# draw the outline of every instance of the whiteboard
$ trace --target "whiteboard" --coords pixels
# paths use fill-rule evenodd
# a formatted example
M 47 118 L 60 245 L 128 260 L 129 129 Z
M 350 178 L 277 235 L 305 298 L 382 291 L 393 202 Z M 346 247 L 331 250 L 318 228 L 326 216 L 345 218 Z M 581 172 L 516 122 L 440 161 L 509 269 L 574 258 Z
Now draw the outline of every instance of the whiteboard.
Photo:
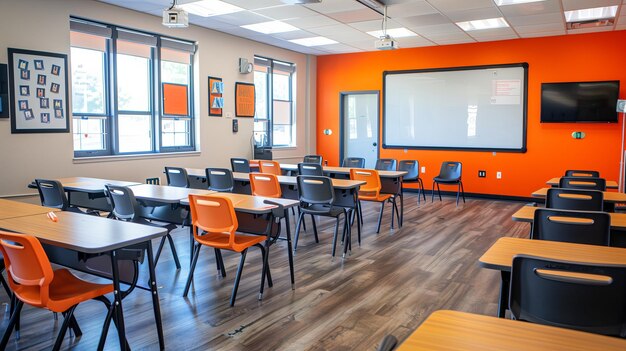
M 526 152 L 526 135 L 527 63 L 517 64 L 405 71 L 388 71 L 383 73 L 383 148 L 442 149 L 480 150 L 518 152 Z

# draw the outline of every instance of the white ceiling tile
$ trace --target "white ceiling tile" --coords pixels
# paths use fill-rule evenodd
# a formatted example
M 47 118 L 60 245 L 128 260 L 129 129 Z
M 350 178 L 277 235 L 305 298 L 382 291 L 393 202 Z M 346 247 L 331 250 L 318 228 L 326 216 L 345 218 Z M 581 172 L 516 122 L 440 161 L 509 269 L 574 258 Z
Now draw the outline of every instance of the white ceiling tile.
M 374 21 L 369 21 L 350 23 L 348 25 L 362 32 L 365 32 L 378 30 L 382 30 L 382 20 L 376 20 Z M 392 20 L 387 20 L 387 28 L 399 28 L 404 26 L 396 21 Z
M 378 13 L 368 8 L 356 10 L 337 12 L 329 13 L 328 16 L 340 22 L 345 23 L 359 22 L 373 20 L 378 20 L 382 21 L 383 17 Z
M 351 42 L 350 45 L 351 46 L 367 51 L 371 51 L 375 50 L 375 40 L 373 37 L 372 40 L 360 41 Z
M 515 32 L 510 28 L 506 27 L 507 28 L 498 28 L 490 29 L 478 30 L 467 32 L 468 35 L 474 38 L 478 38 L 500 36 L 508 36 L 512 35 L 515 36 Z
M 433 7 L 442 12 L 445 13 L 453 11 L 461 11 L 475 9 L 491 7 L 495 7 L 495 4 L 493 0 L 427 0 Z
M 270 7 L 285 5 L 281 0 L 221 0 L 228 3 L 248 10 L 252 10 Z M 198 1 L 196 0 L 187 0 L 181 1 L 177 1 L 180 3 Z
M 503 17 L 497 7 L 488 7 L 486 8 L 482 8 L 465 10 L 461 11 L 452 11 L 446 12 L 447 17 L 453 22 L 457 22 L 477 20 L 487 19 L 494 18 Z
M 448 45 L 459 44 L 470 43 L 474 43 L 477 41 L 470 37 L 465 37 L 467 38 L 453 39 L 444 39 L 438 40 L 437 39 L 436 44 L 441 45 Z
M 562 0 L 564 9 L 564 11 L 599 7 L 610 6 L 620 4 L 620 0 Z
M 446 34 L 441 33 L 425 36 L 423 36 L 431 41 L 438 43 L 443 40 L 447 41 L 454 40 L 464 40 L 471 39 L 471 37 L 464 32 L 460 31 L 462 32 L 456 33 L 444 33 Z
M 438 13 L 438 11 L 425 1 L 417 0 L 412 1 L 408 0 L 403 3 L 393 4 L 389 5 L 390 1 L 387 1 L 387 13 L 389 17 L 394 18 L 407 17 L 423 15 Z
M 252 12 L 245 11 L 223 15 L 209 17 L 213 20 L 222 22 L 237 26 L 252 24 L 267 22 L 273 20 L 269 18 Z
M 517 26 L 513 29 L 519 34 L 528 33 L 549 32 L 562 31 L 562 34 L 565 34 L 565 25 L 557 23 L 550 23 L 548 24 L 542 24 L 523 26 Z
M 346 53 L 353 52 L 355 51 L 355 47 L 343 44 L 334 44 L 330 45 L 318 46 L 319 49 L 327 52 L 338 53 Z
M 354 0 L 328 0 L 318 3 L 303 5 L 314 11 L 324 14 L 330 13 L 362 9 L 366 7 Z
M 400 48 L 417 47 L 433 46 L 435 43 L 425 38 L 419 37 L 407 37 L 403 38 L 396 39 L 399 44 Z
M 561 12 L 561 8 L 560 1 L 556 0 L 549 0 L 543 1 L 536 2 L 502 6 L 499 7 L 500 11 L 506 16 L 522 16 L 539 14 L 553 12 Z
M 626 24 L 626 15 L 624 16 L 620 16 L 617 22 L 617 26 Z
M 626 30 L 626 24 L 619 24 L 621 25 L 617 25 L 615 29 L 616 30 Z
M 307 8 L 302 6 L 288 5 L 280 6 L 260 9 L 254 11 L 255 13 L 277 20 L 290 19 L 297 18 L 308 17 L 317 15 L 317 13 Z
M 301 18 L 296 19 L 284 20 L 284 22 L 298 27 L 304 29 L 327 26 L 338 25 L 341 23 L 328 17 L 321 15 L 314 16 Z
M 563 13 L 557 12 L 559 13 L 548 13 L 536 15 L 521 16 L 509 17 L 505 17 L 508 23 L 513 26 L 521 26 L 542 24 L 546 24 L 555 23 L 564 24 L 565 21 Z
M 410 29 L 421 35 L 428 37 L 432 35 L 452 34 L 457 33 L 461 33 L 466 34 L 459 27 L 451 23 L 446 24 L 427 26 L 421 26 L 411 27 Z
M 451 23 L 444 15 L 437 13 L 433 13 L 435 14 L 422 15 L 407 17 L 398 18 L 394 18 L 397 22 L 403 25 L 408 26 L 425 26 L 442 24 Z
M 542 37 L 551 36 L 566 35 L 565 30 L 560 30 L 558 31 L 550 32 L 546 32 L 520 33 L 520 37 L 525 38 L 529 38 Z
M 512 35 L 508 34 L 509 35 L 495 35 L 491 36 L 487 35 L 478 37 L 474 37 L 477 41 L 482 42 L 508 40 L 520 38 L 516 35 Z
M 567 34 L 577 34 L 590 33 L 599 32 L 612 31 L 614 27 L 610 26 L 606 26 L 602 27 L 597 27 L 583 28 L 579 29 L 567 30 Z
M 297 30 L 299 31 L 294 31 L 279 33 L 274 33 L 269 35 L 273 37 L 284 40 L 300 39 L 318 36 L 319 35 L 302 30 Z
M 309 28 L 308 31 L 340 42 L 348 42 L 371 39 L 375 39 L 369 35 L 359 31 L 347 25 L 341 24 L 340 25 L 320 27 L 318 28 Z

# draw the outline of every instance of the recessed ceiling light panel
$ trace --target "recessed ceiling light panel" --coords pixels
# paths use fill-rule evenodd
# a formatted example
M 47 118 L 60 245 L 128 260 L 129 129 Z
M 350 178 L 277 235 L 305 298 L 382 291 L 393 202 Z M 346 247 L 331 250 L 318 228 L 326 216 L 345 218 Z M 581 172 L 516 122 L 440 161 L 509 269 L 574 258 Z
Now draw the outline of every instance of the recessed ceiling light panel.
M 546 0 L 495 0 L 497 6 L 501 6 L 514 5 L 528 3 L 537 2 L 541 2 Z
M 288 32 L 300 30 L 296 27 L 291 25 L 284 22 L 278 21 L 268 21 L 270 22 L 265 22 L 247 25 L 243 25 L 240 27 L 247 29 L 265 34 L 270 34 Z
M 566 22 L 573 22 L 588 21 L 593 20 L 614 18 L 617 12 L 618 5 L 613 6 L 584 9 L 569 11 L 564 11 Z
M 493 18 L 489 19 L 476 20 L 463 22 L 458 22 L 456 23 L 459 27 L 465 31 L 472 31 L 490 29 L 502 28 L 509 27 L 508 23 L 501 17 L 497 18 Z
M 297 39 L 289 40 L 291 42 L 300 45 L 306 46 L 308 47 L 326 45 L 337 44 L 338 42 L 334 40 L 325 37 L 319 36 L 318 37 L 314 37 Z
M 243 8 L 218 0 L 203 0 L 199 1 L 191 2 L 179 5 L 182 8 L 186 11 L 193 14 L 204 17 L 216 16 L 238 12 L 244 10 Z

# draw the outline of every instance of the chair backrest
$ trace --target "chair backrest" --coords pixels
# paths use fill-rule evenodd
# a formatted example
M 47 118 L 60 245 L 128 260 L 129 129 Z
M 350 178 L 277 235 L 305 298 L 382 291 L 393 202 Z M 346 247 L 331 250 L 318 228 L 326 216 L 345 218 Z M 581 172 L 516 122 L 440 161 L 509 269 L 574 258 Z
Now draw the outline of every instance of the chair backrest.
M 321 165 L 323 161 L 322 156 L 318 155 L 306 155 L 305 157 L 304 155 L 303 162 L 306 163 L 315 163 Z
M 42 206 L 61 209 L 65 210 L 69 207 L 69 203 L 66 195 L 62 185 L 59 181 L 55 180 L 39 179 L 35 179 L 36 185 L 39 193 L 40 199 Z
M 556 241 L 595 245 L 601 245 L 608 246 L 610 242 L 610 215 L 604 212 L 590 211 L 577 211 L 554 209 L 540 209 L 535 210 L 531 238 L 534 239 Z
M 176 167 L 165 167 L 165 171 L 168 185 L 176 187 L 188 188 L 190 187 L 187 172 L 184 168 Z
M 272 174 L 264 173 L 250 173 L 249 177 L 251 184 L 251 191 L 252 195 L 258 196 L 262 196 L 276 198 L 280 198 L 282 194 L 281 188 L 276 175 Z
M 259 169 L 261 173 L 267 173 L 277 175 L 282 175 L 282 173 L 280 165 L 278 162 L 270 160 L 262 160 L 260 161 L 259 162 Z
M 159 185 L 160 185 L 160 178 L 156 177 L 151 177 L 153 178 L 146 178 L 146 184 Z
M 462 163 L 454 161 L 444 161 L 441 166 L 439 175 L 436 177 L 452 181 L 456 180 L 460 180 L 462 176 Z
M 601 176 L 600 175 L 599 171 L 591 170 L 566 170 L 565 175 L 563 176 L 570 177 L 593 177 L 598 178 Z
M 398 171 L 406 171 L 407 175 L 403 176 L 403 181 L 408 181 L 415 180 L 420 177 L 419 176 L 419 162 L 416 160 L 401 160 L 398 165 Z
M 28 235 L 0 231 L 0 250 L 4 258 L 9 284 L 12 290 L 20 300 L 32 305 L 41 307 L 47 304 L 49 296 L 48 288 L 53 279 L 54 275 L 50 262 L 41 244 L 35 237 Z
M 378 171 L 377 170 L 363 169 L 350 169 L 350 180 L 357 180 L 364 181 L 367 183 L 360 186 L 359 193 L 371 193 L 371 195 L 378 195 L 382 187 Z
M 626 266 L 608 266 L 552 260 L 521 255 L 515 256 L 512 263 L 509 307 L 515 319 L 601 334 L 626 337 Z
M 211 190 L 222 192 L 232 192 L 234 185 L 234 181 L 232 173 L 229 169 L 221 168 L 206 168 L 205 171 L 209 186 L 207 187 Z
M 132 221 L 136 220 L 138 204 L 133 192 L 131 191 L 129 187 L 106 184 L 107 195 L 111 201 L 112 211 L 113 215 L 118 219 L 128 221 Z
M 334 191 L 331 178 L 322 176 L 315 176 L 301 175 L 297 177 L 299 199 L 301 203 L 310 204 L 324 204 L 331 205 L 334 201 Z
M 231 158 L 230 160 L 231 164 L 231 168 L 233 172 L 235 172 L 250 173 L 250 169 L 249 160 L 244 158 Z
M 323 169 L 321 165 L 316 163 L 299 163 L 298 166 L 298 171 L 299 175 L 308 175 L 319 176 L 323 176 Z
M 375 168 L 376 170 L 393 171 L 395 171 L 397 162 L 395 159 L 379 159 L 376 161 Z
M 604 178 L 590 177 L 560 177 L 559 188 L 569 188 L 580 189 L 593 190 L 606 191 L 606 182 Z
M 364 158 L 354 157 L 348 157 L 343 160 L 342 167 L 357 168 L 364 168 L 365 166 L 365 160 Z
M 604 197 L 603 192 L 595 190 L 567 189 L 561 188 L 549 188 L 547 192 L 546 201 L 546 208 L 553 208 L 570 210 L 593 211 L 603 211 Z
M 235 233 L 238 227 L 238 222 L 234 207 L 231 200 L 227 197 L 218 194 L 204 195 L 194 195 L 190 194 L 189 197 L 190 210 L 194 236 L 199 237 L 199 229 L 211 233 L 230 233 L 229 244 L 232 248 L 234 244 Z

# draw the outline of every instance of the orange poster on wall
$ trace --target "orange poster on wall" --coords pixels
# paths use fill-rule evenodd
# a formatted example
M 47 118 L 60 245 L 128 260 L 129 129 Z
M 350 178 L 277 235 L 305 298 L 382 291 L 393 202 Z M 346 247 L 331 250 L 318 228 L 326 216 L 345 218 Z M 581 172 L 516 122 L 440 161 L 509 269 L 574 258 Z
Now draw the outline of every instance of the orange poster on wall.
M 237 82 L 235 88 L 235 115 L 238 117 L 254 117 L 255 113 L 255 88 L 254 84 Z

